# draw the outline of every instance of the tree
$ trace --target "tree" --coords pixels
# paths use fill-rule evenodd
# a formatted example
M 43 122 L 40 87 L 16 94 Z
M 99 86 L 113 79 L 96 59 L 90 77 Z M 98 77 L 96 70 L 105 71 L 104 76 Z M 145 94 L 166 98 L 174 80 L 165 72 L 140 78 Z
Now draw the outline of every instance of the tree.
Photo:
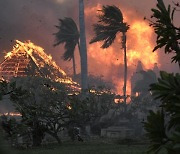
M 175 52 L 175 56 L 172 57 L 172 62 L 178 62 L 180 67 L 180 48 L 179 44 L 180 36 L 180 28 L 174 25 L 173 20 L 175 11 L 177 10 L 176 7 L 172 8 L 169 4 L 167 9 L 163 1 L 164 0 L 156 0 L 158 1 L 157 5 L 157 9 L 151 9 L 153 13 L 154 14 L 150 17 L 153 19 L 155 19 L 155 21 L 152 21 L 148 19 L 150 21 L 150 25 L 154 28 L 156 35 L 157 33 L 157 38 L 156 42 L 157 44 L 153 51 L 155 51 L 160 48 L 165 47 L 165 53 L 171 53 Z M 175 6 L 180 6 L 178 5 L 177 5 Z
M 171 74 L 164 72 L 160 72 L 160 77 L 157 83 L 150 85 L 150 89 L 155 99 L 159 99 L 161 104 L 161 111 L 155 112 L 150 112 L 150 114 L 147 118 L 147 122 L 144 122 L 144 126 L 147 135 L 151 142 L 149 149 L 151 151 L 157 153 L 164 148 L 167 150 L 168 154 L 178 154 L 180 150 L 180 114 L 179 116 L 180 110 L 180 74 L 175 74 L 171 73 Z M 175 9 L 171 12 L 171 6 L 169 5 L 167 10 L 162 0 L 158 0 L 157 9 L 152 9 L 153 13 L 152 18 L 156 18 L 155 22 L 149 20 L 151 25 L 155 28 L 155 32 L 158 36 L 157 37 L 157 45 L 154 49 L 154 51 L 159 48 L 165 46 L 165 53 L 169 53 L 175 51 L 176 56 L 172 57 L 172 62 L 174 61 L 180 63 L 180 53 L 178 41 L 179 41 L 179 28 L 176 28 L 173 24 L 173 17 Z M 156 123 L 158 125 L 153 125 Z
M 72 59 L 73 63 L 73 71 L 74 77 L 76 74 L 76 69 L 74 53 L 76 45 L 78 45 L 80 51 L 79 42 L 79 32 L 76 24 L 72 18 L 66 18 L 64 19 L 59 19 L 59 26 L 55 26 L 57 27 L 59 31 L 58 32 L 54 34 L 56 38 L 56 43 L 53 45 L 56 46 L 60 44 L 64 43 L 65 51 L 63 55 L 63 58 L 65 61 L 70 60 Z
M 151 111 L 149 116 L 147 118 L 147 122 L 144 123 L 144 127 L 147 133 L 147 135 L 151 142 L 151 144 L 149 148 L 149 151 L 159 152 L 162 148 L 166 148 L 169 154 L 174 154 L 179 153 L 180 147 L 180 114 L 179 116 L 180 110 L 180 76 L 179 74 L 173 75 L 175 74 L 169 74 L 165 72 L 160 72 L 160 77 L 158 81 L 158 83 L 155 83 L 150 86 L 151 88 L 152 93 L 155 98 L 156 99 L 160 99 L 161 103 L 160 107 L 162 108 L 161 111 L 155 112 Z M 158 124 L 162 126 L 161 127 L 156 125 Z
M 98 16 L 99 20 L 99 22 L 100 23 L 92 25 L 94 26 L 95 37 L 89 42 L 92 43 L 102 41 L 104 41 L 103 45 L 100 47 L 104 48 L 108 48 L 114 41 L 118 32 L 122 33 L 122 47 L 124 50 L 124 86 L 123 88 L 124 102 L 126 105 L 126 92 L 127 74 L 127 67 L 126 48 L 126 33 L 129 28 L 129 25 L 123 21 L 123 17 L 122 13 L 119 8 L 118 8 L 115 6 L 103 6 L 102 10 L 101 11 L 102 13 L 103 14 Z
M 87 91 L 88 87 L 88 73 L 87 58 L 87 52 L 86 41 L 85 28 L 84 13 L 84 0 L 79 0 L 79 16 L 80 32 L 80 50 L 81 66 L 81 79 L 82 91 Z
M 21 87 L 22 91 L 26 91 L 26 93 L 20 93 L 20 90 L 11 94 L 11 99 L 18 112 L 21 113 L 22 117 L 21 124 L 31 128 L 31 132 L 33 139 L 33 145 L 36 146 L 40 145 L 44 136 L 45 132 L 49 134 L 53 137 L 59 142 L 57 143 L 61 143 L 61 140 L 58 135 L 58 132 L 62 130 L 63 127 L 65 127 L 68 118 L 67 113 L 68 108 L 67 107 L 67 90 L 64 84 L 54 82 L 49 79 L 44 78 L 35 76 L 37 77 L 23 77 L 15 78 L 16 86 L 17 88 Z
M 150 113 L 147 117 L 147 122 L 144 122 L 144 127 L 147 132 L 146 134 L 147 136 L 153 144 L 152 143 L 149 147 L 149 152 L 154 151 L 152 152 L 158 153 L 163 147 L 164 149 L 164 145 L 167 141 L 166 129 L 164 115 L 163 111 L 159 111 L 155 113 L 156 112 L 150 111 Z
M 70 131 L 72 127 L 79 127 L 83 130 L 82 132 L 86 134 L 85 126 L 89 125 L 93 127 L 96 125 L 102 115 L 107 114 L 109 110 L 113 107 L 114 95 L 115 94 L 109 93 L 103 93 L 103 94 L 97 91 L 96 92 L 98 93 L 95 93 L 89 92 L 85 99 L 80 98 L 83 96 L 79 95 L 75 95 L 71 96 L 70 100 L 69 103 L 70 101 L 69 107 L 70 105 L 69 116 L 69 129 Z M 71 130 L 70 132 L 72 132 Z
M 88 77 L 88 89 L 98 89 L 100 90 L 101 88 L 101 91 L 113 89 L 114 91 L 115 87 L 114 84 L 105 80 L 104 78 L 103 80 L 103 76 L 95 76 L 91 74 L 89 74 Z M 74 77 L 74 81 L 75 81 L 79 83 L 80 83 L 81 79 L 81 74 L 77 74 L 76 77 L 75 79 Z
M 0 100 L 1 100 L 3 96 L 8 95 L 10 95 L 15 89 L 16 91 L 15 87 L 15 84 L 13 82 L 10 84 L 5 80 L 4 79 L 0 79 Z

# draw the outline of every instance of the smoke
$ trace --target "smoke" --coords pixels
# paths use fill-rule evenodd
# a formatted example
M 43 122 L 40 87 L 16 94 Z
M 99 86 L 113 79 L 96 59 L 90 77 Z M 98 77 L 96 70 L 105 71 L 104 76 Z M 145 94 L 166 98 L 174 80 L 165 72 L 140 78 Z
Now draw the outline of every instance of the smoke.
M 148 24 L 143 20 L 144 16 L 150 17 L 151 13 L 151 8 L 155 7 L 156 1 L 143 0 L 123 0 L 119 1 L 115 0 L 85 0 L 86 30 L 88 49 L 88 57 L 89 73 L 97 75 L 103 75 L 105 79 L 117 84 L 121 90 L 122 90 L 123 68 L 123 51 L 120 44 L 121 40 L 119 35 L 113 45 L 109 48 L 105 50 L 100 49 L 100 43 L 89 45 L 88 43 L 93 36 L 93 31 L 92 24 L 97 22 L 96 11 L 99 8 L 103 5 L 117 5 L 122 10 L 125 19 L 131 27 L 132 30 L 134 26 L 140 26 L 140 29 L 147 28 L 146 30 L 137 32 L 129 29 L 128 36 L 128 43 L 127 41 L 128 50 L 137 51 L 128 56 L 129 60 L 128 69 L 128 74 L 129 78 L 135 70 L 138 59 L 145 63 L 145 68 L 148 69 L 152 68 L 154 62 L 158 62 L 160 69 L 166 70 L 170 72 L 179 72 L 178 66 L 170 63 L 170 57 L 164 54 L 163 50 L 160 50 L 155 53 L 151 53 L 152 49 L 155 45 L 155 36 L 152 29 L 148 29 Z M 64 62 L 61 58 L 63 51 L 63 45 L 53 48 L 54 38 L 53 33 L 58 32 L 54 25 L 58 25 L 58 18 L 71 17 L 78 23 L 78 0 L 1 0 L 0 3 L 0 56 L 2 61 L 3 51 L 10 51 L 14 44 L 13 40 L 17 39 L 23 41 L 30 40 L 36 44 L 43 47 L 47 53 L 52 55 L 54 60 L 66 71 L 72 71 L 72 62 Z M 80 71 L 78 48 L 75 52 L 78 72 Z M 135 24 L 137 22 L 141 25 Z M 179 20 L 177 17 L 175 20 Z
M 14 43 L 14 40 L 18 39 L 22 41 L 30 40 L 36 44 L 43 47 L 47 53 L 54 55 L 56 61 L 60 61 L 62 48 L 53 48 L 54 38 L 53 34 L 57 31 L 54 25 L 58 25 L 58 19 L 67 16 L 71 16 L 69 10 L 74 11 L 73 3 L 67 0 L 63 4 L 63 1 L 57 0 L 25 0 L 27 1 L 21 0 L 1 0 L 0 3 L 0 42 L 1 60 L 2 56 L 4 50 L 8 51 L 11 50 Z

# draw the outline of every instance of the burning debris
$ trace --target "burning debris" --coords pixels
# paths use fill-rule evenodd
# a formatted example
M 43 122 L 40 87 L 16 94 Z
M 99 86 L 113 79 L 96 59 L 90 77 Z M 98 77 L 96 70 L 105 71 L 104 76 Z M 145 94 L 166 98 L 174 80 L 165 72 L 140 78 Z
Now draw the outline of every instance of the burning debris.
M 55 61 L 53 61 L 51 56 L 46 54 L 44 51 L 44 49 L 40 47 L 35 45 L 31 42 L 30 41 L 24 42 L 24 43 L 18 40 L 16 40 L 16 44 L 14 45 L 13 50 L 7 53 L 4 60 L 0 65 L 0 76 L 7 80 L 9 80 L 13 77 L 34 76 L 39 76 L 51 79 L 58 82 L 67 84 L 69 87 L 75 91 L 80 91 L 80 87 L 78 83 L 74 82 L 71 78 L 67 76 L 65 72 L 57 65 Z
M 0 112 L 0 117 L 3 116 L 7 116 L 12 117 L 16 116 L 14 117 L 21 117 L 22 115 L 20 113 L 16 112 L 8 112 L 1 114 Z

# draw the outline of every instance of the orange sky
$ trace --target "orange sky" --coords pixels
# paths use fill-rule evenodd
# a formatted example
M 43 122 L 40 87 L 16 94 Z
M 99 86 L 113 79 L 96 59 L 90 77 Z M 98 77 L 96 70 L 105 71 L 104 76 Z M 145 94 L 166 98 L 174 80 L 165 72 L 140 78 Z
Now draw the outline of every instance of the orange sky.
M 105 50 L 100 49 L 101 42 L 90 45 L 88 43 L 93 36 L 93 30 L 92 25 L 97 21 L 96 12 L 97 8 L 101 8 L 102 5 L 115 5 L 119 7 L 123 13 L 126 22 L 130 25 L 130 29 L 127 34 L 127 46 L 128 68 L 128 78 L 129 80 L 136 67 L 137 61 L 141 59 L 145 69 L 151 69 L 154 63 L 158 61 L 158 66 L 162 69 L 170 72 L 172 71 L 176 72 L 179 71 L 178 65 L 171 64 L 169 56 L 164 54 L 163 50 L 153 53 L 152 50 L 155 45 L 155 41 L 156 37 L 153 31 L 146 21 L 143 20 L 144 16 L 150 17 L 151 13 L 151 8 L 155 6 L 156 1 L 143 0 L 123 0 L 119 1 L 115 0 L 85 0 L 85 6 L 86 12 L 85 16 L 86 22 L 86 33 L 87 37 L 89 73 L 97 75 L 103 75 L 105 79 L 116 84 L 117 91 L 121 94 L 123 83 L 123 51 L 120 44 L 120 34 L 118 35 L 116 40 L 112 45 L 112 46 Z M 4 1 L 0 1 L 0 47 L 1 55 L 4 50 L 9 51 L 13 45 L 13 40 L 17 39 L 22 41 L 29 40 L 44 48 L 47 53 L 52 55 L 53 59 L 68 73 L 72 73 L 72 62 L 64 62 L 61 58 L 63 52 L 63 46 L 53 48 L 54 38 L 53 33 L 57 32 L 57 29 L 53 26 L 58 24 L 58 18 L 71 17 L 78 23 L 78 0 L 33 0 L 29 1 L 19 0 L 8 0 Z M 80 70 L 79 65 L 79 57 L 77 49 L 76 52 L 76 59 L 78 72 Z M 179 19 L 176 15 L 175 23 L 179 23 Z M 128 79 L 128 92 L 130 92 L 130 84 Z

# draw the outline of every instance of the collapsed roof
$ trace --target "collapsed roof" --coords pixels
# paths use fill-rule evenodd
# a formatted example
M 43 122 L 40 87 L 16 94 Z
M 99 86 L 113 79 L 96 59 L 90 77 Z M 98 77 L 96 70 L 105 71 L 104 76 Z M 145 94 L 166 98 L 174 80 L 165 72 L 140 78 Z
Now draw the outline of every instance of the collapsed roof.
M 64 83 L 68 85 L 72 88 L 77 90 L 81 90 L 79 84 L 75 82 L 69 77 L 67 75 L 52 59 L 52 57 L 44 52 L 44 49 L 40 47 L 33 44 L 32 42 L 28 41 L 23 43 L 23 42 L 16 40 L 16 44 L 14 45 L 13 50 L 7 53 L 2 63 L 0 63 L 0 76 L 7 80 L 9 80 L 13 77 L 34 76 L 39 76 L 52 79 L 53 80 L 59 82 Z

